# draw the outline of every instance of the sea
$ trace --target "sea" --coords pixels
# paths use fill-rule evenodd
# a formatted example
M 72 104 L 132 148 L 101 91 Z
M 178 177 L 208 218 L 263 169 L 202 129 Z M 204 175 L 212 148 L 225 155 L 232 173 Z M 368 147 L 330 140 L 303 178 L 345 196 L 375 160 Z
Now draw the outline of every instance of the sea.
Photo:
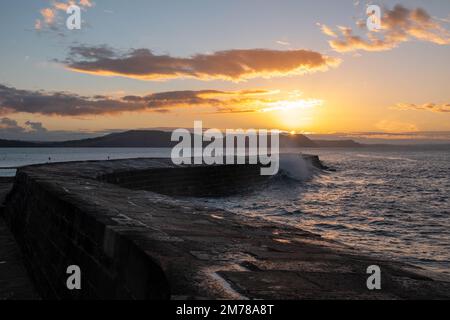
M 227 197 L 195 199 L 191 201 L 227 210 L 242 215 L 259 217 L 319 234 L 326 238 L 335 240 L 359 250 L 378 256 L 416 265 L 440 273 L 450 274 L 450 151 L 442 148 L 392 148 L 373 147 L 353 149 L 339 148 L 289 150 L 289 154 L 281 155 L 280 174 L 263 186 L 257 187 L 251 192 Z M 138 148 L 0 148 L 0 167 L 15 167 L 37 163 L 155 157 L 170 157 L 170 149 Z M 324 164 L 333 170 L 328 171 L 318 170 L 300 158 L 299 153 L 318 155 Z M 15 176 L 15 169 L 0 169 L 0 176 Z

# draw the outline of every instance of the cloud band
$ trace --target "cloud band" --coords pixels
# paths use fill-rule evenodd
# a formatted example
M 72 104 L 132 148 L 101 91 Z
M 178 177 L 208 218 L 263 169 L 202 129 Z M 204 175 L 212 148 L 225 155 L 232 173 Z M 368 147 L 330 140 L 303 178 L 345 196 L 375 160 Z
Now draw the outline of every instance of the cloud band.
M 145 80 L 160 80 L 182 78 L 193 78 L 203 80 L 220 79 L 224 80 L 239 81 L 259 77 L 268 78 L 302 74 L 319 71 L 323 71 L 340 63 L 339 59 L 326 56 L 314 51 L 304 50 L 290 50 L 286 51 L 262 49 L 234 50 L 219 51 L 211 54 L 199 54 L 185 58 L 175 57 L 168 55 L 157 55 L 147 49 L 136 49 L 123 54 L 119 54 L 113 50 L 104 46 L 96 47 L 79 46 L 71 47 L 69 57 L 64 63 L 69 69 L 79 72 L 103 76 L 117 76 Z

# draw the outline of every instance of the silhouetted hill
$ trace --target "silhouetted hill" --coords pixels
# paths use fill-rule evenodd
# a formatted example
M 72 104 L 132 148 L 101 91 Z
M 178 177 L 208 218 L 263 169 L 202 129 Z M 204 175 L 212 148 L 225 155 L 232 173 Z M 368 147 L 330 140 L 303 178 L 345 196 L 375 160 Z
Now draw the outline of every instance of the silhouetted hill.
M 283 134 L 281 135 L 280 136 L 280 147 L 283 148 L 307 147 L 315 147 L 317 146 L 314 141 L 305 136 L 300 134 L 290 135 Z
M 138 148 L 142 147 L 149 148 L 171 148 L 179 142 L 171 142 L 171 132 L 158 130 L 133 130 L 124 132 L 110 134 L 100 137 L 78 140 L 59 142 L 33 142 L 4 140 L 0 140 L 0 147 L 59 147 L 82 148 Z M 351 140 L 341 141 L 328 141 L 322 140 L 318 141 L 314 141 L 303 135 L 299 134 L 295 135 L 283 134 L 280 137 L 280 148 L 311 147 L 359 147 L 362 145 Z
M 0 139 L 0 147 L 7 148 L 18 148 L 35 147 L 39 147 L 42 146 L 38 143 L 23 141 L 10 140 L 6 140 Z
M 120 133 L 115 133 L 107 135 L 103 137 L 73 141 L 62 142 L 53 144 L 54 146 L 65 147 L 149 147 L 158 148 L 171 147 L 175 146 L 178 142 L 171 142 L 171 132 L 166 131 L 148 130 L 134 130 Z M 280 135 L 280 147 L 314 147 L 316 146 L 314 142 L 305 136 L 301 135 Z M 209 143 L 205 142 L 205 146 Z
M 59 147 L 117 147 L 130 148 L 139 147 L 158 148 L 171 147 L 177 144 L 177 142 L 171 142 L 171 132 L 151 130 L 134 130 L 118 133 L 114 133 L 101 137 L 79 140 L 54 143 L 51 145 Z

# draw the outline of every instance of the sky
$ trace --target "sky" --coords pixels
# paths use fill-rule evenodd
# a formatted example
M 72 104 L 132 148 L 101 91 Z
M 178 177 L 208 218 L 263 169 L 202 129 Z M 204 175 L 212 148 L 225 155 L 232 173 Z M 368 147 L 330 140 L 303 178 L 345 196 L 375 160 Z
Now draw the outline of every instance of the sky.
M 192 127 L 194 121 L 201 120 L 205 127 L 225 128 L 264 128 L 322 135 L 334 133 L 388 136 L 422 136 L 421 131 L 445 137 L 450 128 L 450 0 L 406 1 L 319 0 L 313 1 L 292 0 L 162 1 L 135 0 L 131 2 L 111 0 L 35 1 L 2 1 L 0 13 L 0 139 L 45 140 L 75 138 L 115 131 L 159 127 Z M 69 30 L 66 25 L 67 6 L 76 4 L 81 10 L 81 30 Z M 378 5 L 381 9 L 380 30 L 368 30 L 367 23 L 367 5 Z

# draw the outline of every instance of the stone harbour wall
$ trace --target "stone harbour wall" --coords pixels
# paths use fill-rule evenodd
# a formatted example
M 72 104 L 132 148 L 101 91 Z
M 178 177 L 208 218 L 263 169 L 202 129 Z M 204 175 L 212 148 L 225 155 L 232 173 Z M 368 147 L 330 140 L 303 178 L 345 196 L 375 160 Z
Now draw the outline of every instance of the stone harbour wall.
M 63 165 L 33 166 L 18 171 L 13 189 L 6 200 L 5 217 L 21 248 L 26 259 L 25 263 L 43 297 L 51 299 L 168 299 L 170 295 L 170 287 L 161 266 L 149 256 L 124 234 L 120 234 L 107 227 L 112 224 L 126 233 L 141 227 L 140 223 L 128 219 L 126 209 L 122 215 L 115 213 L 115 196 L 107 196 L 108 202 L 102 207 L 94 202 L 104 200 L 100 196 L 92 202 L 86 202 L 82 195 L 79 199 L 66 188 L 61 186 L 58 182 L 68 179 L 78 185 L 82 181 L 86 182 L 87 186 L 96 184 L 104 190 L 114 190 L 117 198 L 123 196 L 122 189 L 109 183 L 129 189 L 138 189 L 156 191 L 163 194 L 193 196 L 219 195 L 237 191 L 239 186 L 246 187 L 261 180 L 258 166 L 246 165 L 237 166 L 183 167 L 173 167 L 166 161 L 156 161 L 155 168 L 141 168 L 134 166 L 121 167 L 122 161 L 109 162 L 110 168 L 98 167 L 94 175 L 88 170 L 69 170 L 74 164 Z M 71 265 L 80 265 L 83 272 L 82 290 L 68 290 L 66 284 L 67 277 L 67 267 Z M 87 162 L 84 169 L 95 167 L 95 164 Z M 80 174 L 90 175 L 91 179 L 76 177 Z M 49 174 L 39 174 L 43 168 L 50 170 Z M 67 167 L 67 171 L 58 169 L 51 172 L 58 167 Z M 90 188 L 86 187 L 84 192 L 91 193 Z
M 125 188 L 140 190 L 146 190 L 173 196 L 194 196 L 198 197 L 219 196 L 223 196 L 245 191 L 259 183 L 265 182 L 268 178 L 260 175 L 260 165 L 215 165 L 213 166 L 197 166 L 173 168 L 166 168 L 139 170 L 116 172 L 99 177 L 100 181 L 116 184 Z
M 5 211 L 5 217 L 20 246 L 25 257 L 25 263 L 42 297 L 52 299 L 168 299 L 170 292 L 167 281 L 160 267 L 131 241 L 108 229 L 97 208 L 92 206 L 84 206 L 66 193 L 47 182 L 32 177 L 25 172 L 19 172 L 13 191 L 8 198 L 8 205 Z M 68 290 L 66 283 L 68 276 L 67 267 L 71 265 L 80 265 L 82 272 L 82 290 Z
M 205 205 L 204 202 L 184 199 L 176 195 L 205 196 L 239 191 L 239 186 L 247 187 L 264 182 L 259 174 L 259 168 L 247 165 L 203 167 L 173 165 L 169 159 L 130 159 L 113 161 L 92 161 L 29 166 L 19 169 L 11 192 L 7 195 L 2 212 L 7 225 L 12 232 L 22 253 L 25 265 L 41 298 L 46 299 L 322 299 L 450 299 L 450 281 L 415 267 L 363 255 L 338 243 L 300 229 L 272 222 L 256 217 L 246 217 Z M 367 269 L 371 264 L 381 267 L 383 278 L 383 290 L 369 291 L 366 285 Z M 81 290 L 70 290 L 66 284 L 68 277 L 67 268 L 72 265 L 80 266 L 81 274 Z

